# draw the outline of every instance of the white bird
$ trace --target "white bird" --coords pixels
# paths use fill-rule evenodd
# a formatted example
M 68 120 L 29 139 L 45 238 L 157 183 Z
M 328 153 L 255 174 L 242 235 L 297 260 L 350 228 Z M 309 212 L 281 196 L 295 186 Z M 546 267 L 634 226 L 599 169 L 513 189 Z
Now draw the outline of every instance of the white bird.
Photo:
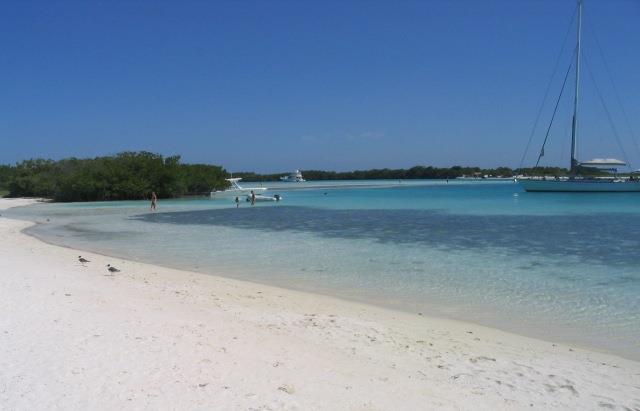
M 84 264 L 89 262 L 91 261 L 84 258 L 81 255 L 80 257 L 79 255 L 78 260 L 81 264 Z
M 107 268 L 109 272 L 114 273 L 122 271 L 116 268 L 117 267 L 112 266 L 109 264 L 107 264 Z

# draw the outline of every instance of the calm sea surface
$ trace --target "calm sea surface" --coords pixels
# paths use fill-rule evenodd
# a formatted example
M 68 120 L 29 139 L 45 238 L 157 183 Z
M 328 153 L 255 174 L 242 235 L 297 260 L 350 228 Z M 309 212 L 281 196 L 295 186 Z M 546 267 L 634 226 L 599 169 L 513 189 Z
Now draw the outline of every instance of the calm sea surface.
M 149 213 L 147 202 L 44 204 L 5 211 L 4 216 L 44 222 L 28 230 L 30 234 L 54 243 L 154 263 L 332 295 L 402 309 L 471 321 L 531 336 L 588 346 L 640 360 L 640 194 L 593 194 L 525 193 L 514 182 L 434 181 L 381 181 L 371 182 L 272 183 L 268 194 L 281 194 L 285 199 L 278 203 L 261 203 L 254 207 L 243 202 L 238 210 L 231 199 L 193 199 L 160 201 L 158 213 Z

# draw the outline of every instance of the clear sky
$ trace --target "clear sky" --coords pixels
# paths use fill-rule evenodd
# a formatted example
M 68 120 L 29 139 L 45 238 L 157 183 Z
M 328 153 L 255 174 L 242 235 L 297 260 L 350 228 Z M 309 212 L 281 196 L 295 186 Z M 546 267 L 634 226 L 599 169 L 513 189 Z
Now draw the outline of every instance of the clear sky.
M 470 165 L 489 166 L 518 166 L 575 7 L 574 0 L 336 1 L 7 1 L 0 3 L 0 163 L 11 163 L 31 157 L 93 157 L 130 149 L 182 155 L 184 161 L 220 164 L 229 170 L 284 171 L 296 168 L 350 170 L 355 168 Z M 613 118 L 629 160 L 640 169 L 640 142 L 632 142 L 628 125 L 640 139 L 640 0 L 585 0 L 585 54 Z M 583 66 L 584 92 L 580 157 L 622 157 L 587 71 Z M 568 165 L 570 89 L 564 99 L 546 151 L 545 164 Z M 539 148 L 573 48 L 572 32 L 525 165 L 531 165 Z M 601 59 L 595 38 L 601 46 L 629 120 L 627 125 Z

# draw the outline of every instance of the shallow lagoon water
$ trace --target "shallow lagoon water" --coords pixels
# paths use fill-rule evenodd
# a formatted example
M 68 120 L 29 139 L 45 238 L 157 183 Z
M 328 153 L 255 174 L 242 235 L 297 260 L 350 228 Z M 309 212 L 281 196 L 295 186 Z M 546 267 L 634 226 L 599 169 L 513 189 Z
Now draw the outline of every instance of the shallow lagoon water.
M 45 204 L 11 210 L 5 215 L 44 222 L 28 231 L 50 242 L 165 265 L 339 296 L 416 312 L 424 312 L 476 322 L 532 336 L 584 345 L 640 360 L 640 197 L 636 194 L 575 194 L 525 193 L 513 182 L 384 181 L 364 184 L 351 182 L 283 184 L 268 193 L 284 195 L 284 201 L 251 207 L 244 202 L 238 210 L 231 200 L 192 199 L 161 201 L 158 213 L 149 213 L 147 202 Z

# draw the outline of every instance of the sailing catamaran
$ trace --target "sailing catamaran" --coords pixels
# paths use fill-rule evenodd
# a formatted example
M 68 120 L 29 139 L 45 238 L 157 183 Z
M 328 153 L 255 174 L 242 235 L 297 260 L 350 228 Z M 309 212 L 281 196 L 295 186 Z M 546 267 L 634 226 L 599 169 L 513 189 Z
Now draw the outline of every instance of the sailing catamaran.
M 640 192 L 640 180 L 631 178 L 618 178 L 614 176 L 603 178 L 593 178 L 578 176 L 579 167 L 597 167 L 616 172 L 618 167 L 625 166 L 625 162 L 615 159 L 595 159 L 583 162 L 578 161 L 577 156 L 578 122 L 578 110 L 580 82 L 581 37 L 582 23 L 582 0 L 578 0 L 578 18 L 575 69 L 575 86 L 571 142 L 571 152 L 570 177 L 549 179 L 540 177 L 518 178 L 519 183 L 527 192 Z M 544 154 L 544 144 L 539 157 Z

